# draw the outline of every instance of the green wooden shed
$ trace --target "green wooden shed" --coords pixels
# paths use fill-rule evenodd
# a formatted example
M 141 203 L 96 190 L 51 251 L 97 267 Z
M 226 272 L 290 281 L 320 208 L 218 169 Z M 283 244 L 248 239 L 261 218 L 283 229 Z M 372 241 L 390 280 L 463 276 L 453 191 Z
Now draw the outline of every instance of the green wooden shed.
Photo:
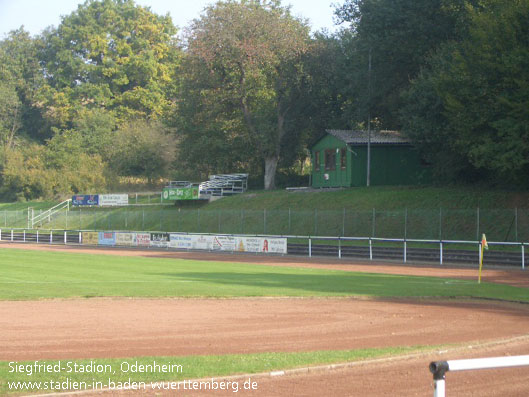
M 317 188 L 328 187 L 349 187 L 366 186 L 367 176 L 367 157 L 368 131 L 340 130 L 326 130 L 326 135 L 316 142 L 311 148 L 312 162 L 312 186 Z M 413 185 L 429 183 L 431 179 L 431 168 L 422 160 L 420 155 L 407 138 L 396 131 L 371 131 L 371 162 L 370 185 Z

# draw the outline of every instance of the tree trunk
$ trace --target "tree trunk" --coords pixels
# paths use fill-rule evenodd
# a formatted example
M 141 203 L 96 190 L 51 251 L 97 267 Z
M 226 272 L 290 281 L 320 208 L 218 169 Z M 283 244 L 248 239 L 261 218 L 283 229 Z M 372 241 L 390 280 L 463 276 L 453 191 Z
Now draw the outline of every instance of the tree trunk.
M 277 166 L 279 158 L 277 156 L 265 157 L 265 165 L 264 186 L 265 190 L 271 190 L 275 188 L 275 178 Z

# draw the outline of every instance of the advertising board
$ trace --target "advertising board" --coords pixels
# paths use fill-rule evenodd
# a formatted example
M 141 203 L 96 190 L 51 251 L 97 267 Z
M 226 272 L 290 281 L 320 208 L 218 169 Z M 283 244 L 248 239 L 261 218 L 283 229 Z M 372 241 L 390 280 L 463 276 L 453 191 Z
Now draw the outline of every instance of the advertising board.
M 262 253 L 270 253 L 287 254 L 287 238 L 276 238 L 254 237 L 237 237 L 237 251 L 243 252 Z
M 136 233 L 136 240 L 137 246 L 146 247 L 150 246 L 150 233 Z
M 199 186 L 191 186 L 193 187 L 175 188 L 171 188 L 167 187 L 162 189 L 162 200 L 165 201 L 188 200 L 194 200 L 199 199 Z
M 99 232 L 98 241 L 99 245 L 108 245 L 112 246 L 116 245 L 116 233 L 114 232 Z
M 128 194 L 103 194 L 99 195 L 99 206 L 127 206 L 128 204 Z
M 169 245 L 169 234 L 167 233 L 150 233 L 150 246 L 155 247 L 167 248 Z
M 82 244 L 89 245 L 98 245 L 98 236 L 99 238 L 98 232 L 82 232 L 81 238 Z
M 170 236 L 169 243 L 169 247 L 171 248 L 182 249 L 192 249 L 193 247 L 193 241 L 195 236 L 182 234 L 177 234 L 171 233 Z
M 263 251 L 260 252 L 266 252 L 283 254 L 287 254 L 287 239 L 285 238 L 264 238 L 263 245 Z
M 137 245 L 136 238 L 136 233 L 122 232 L 116 232 L 115 236 L 116 244 L 116 245 L 123 246 L 135 246 Z
M 77 206 L 95 206 L 99 205 L 99 196 L 97 195 L 76 195 L 72 196 L 72 205 Z
M 226 251 L 235 251 L 237 242 L 236 238 L 232 236 L 213 236 L 213 241 L 212 248 L 213 250 Z

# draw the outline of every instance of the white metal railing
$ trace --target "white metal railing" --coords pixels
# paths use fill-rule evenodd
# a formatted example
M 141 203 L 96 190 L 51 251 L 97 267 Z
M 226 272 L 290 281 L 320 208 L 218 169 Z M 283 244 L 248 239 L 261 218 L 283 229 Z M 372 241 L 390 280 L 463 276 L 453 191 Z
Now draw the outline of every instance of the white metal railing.
M 520 356 L 496 357 L 486 358 L 455 360 L 430 362 L 429 368 L 433 375 L 434 383 L 434 397 L 445 397 L 445 374 L 449 371 L 456 371 L 475 370 L 513 367 L 522 366 L 529 366 L 529 355 L 524 355 Z
M 247 190 L 248 174 L 222 174 L 218 175 L 210 175 L 209 180 L 199 184 L 200 193 L 205 195 L 222 196 L 229 194 L 236 194 L 245 192 Z
M 34 210 L 31 208 L 28 209 L 28 228 L 34 228 L 35 224 L 43 221 L 47 219 L 48 222 L 51 221 L 51 217 L 56 213 L 66 208 L 67 211 L 69 211 L 71 199 L 68 199 L 45 211 L 35 216 L 34 214 Z
M 279 235 L 265 234 L 238 234 L 216 233 L 195 233 L 179 232 L 157 231 L 137 231 L 112 229 L 112 231 L 147 233 L 170 233 L 186 235 L 211 235 L 255 237 L 284 238 L 290 239 L 307 240 L 308 244 L 308 257 L 312 257 L 314 253 L 313 241 L 337 241 L 337 257 L 342 259 L 345 247 L 343 243 L 348 241 L 367 242 L 369 260 L 374 260 L 374 242 L 402 243 L 402 259 L 405 264 L 408 261 L 409 243 L 419 243 L 427 245 L 439 245 L 439 264 L 444 264 L 444 251 L 447 245 L 470 245 L 478 247 L 476 254 L 481 260 L 481 241 L 447 240 L 432 240 L 385 238 L 361 237 L 340 237 L 318 236 Z M 520 261 L 522 269 L 525 269 L 525 257 L 526 247 L 529 243 L 521 242 L 516 243 L 510 242 L 488 242 L 489 247 L 494 245 L 501 246 L 519 247 L 521 251 Z M 11 237 L 6 240 L 21 241 L 13 238 L 14 233 L 25 233 L 26 229 L 18 228 L 0 228 L 0 241 L 6 239 L 2 238 L 7 230 Z M 88 230 L 75 229 L 70 231 L 78 232 L 87 231 L 96 231 L 92 229 Z M 55 229 L 49 233 L 64 231 L 64 229 Z M 467 250 L 461 250 L 462 255 L 473 251 Z M 433 262 L 428 259 L 420 259 L 423 261 Z M 40 234 L 44 234 L 45 230 L 41 230 Z M 470 260 L 465 263 L 471 263 Z

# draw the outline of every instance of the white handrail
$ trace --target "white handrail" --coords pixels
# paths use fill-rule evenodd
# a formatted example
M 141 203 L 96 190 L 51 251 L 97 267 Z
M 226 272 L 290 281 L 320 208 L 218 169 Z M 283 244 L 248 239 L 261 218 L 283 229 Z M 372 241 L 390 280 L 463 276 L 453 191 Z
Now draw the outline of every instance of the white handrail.
M 32 216 L 30 221 L 32 229 L 36 223 L 40 222 L 46 218 L 51 218 L 52 215 L 65 208 L 69 209 L 69 205 L 72 199 L 68 199 L 58 204 L 42 213 L 39 214 L 35 216 Z
M 434 383 L 434 397 L 445 397 L 445 372 L 452 371 L 476 370 L 498 368 L 503 368 L 521 366 L 529 366 L 529 355 L 523 355 L 521 356 L 495 357 L 485 358 L 469 359 L 442 361 L 438 361 L 430 363 L 429 368 L 433 375 Z

